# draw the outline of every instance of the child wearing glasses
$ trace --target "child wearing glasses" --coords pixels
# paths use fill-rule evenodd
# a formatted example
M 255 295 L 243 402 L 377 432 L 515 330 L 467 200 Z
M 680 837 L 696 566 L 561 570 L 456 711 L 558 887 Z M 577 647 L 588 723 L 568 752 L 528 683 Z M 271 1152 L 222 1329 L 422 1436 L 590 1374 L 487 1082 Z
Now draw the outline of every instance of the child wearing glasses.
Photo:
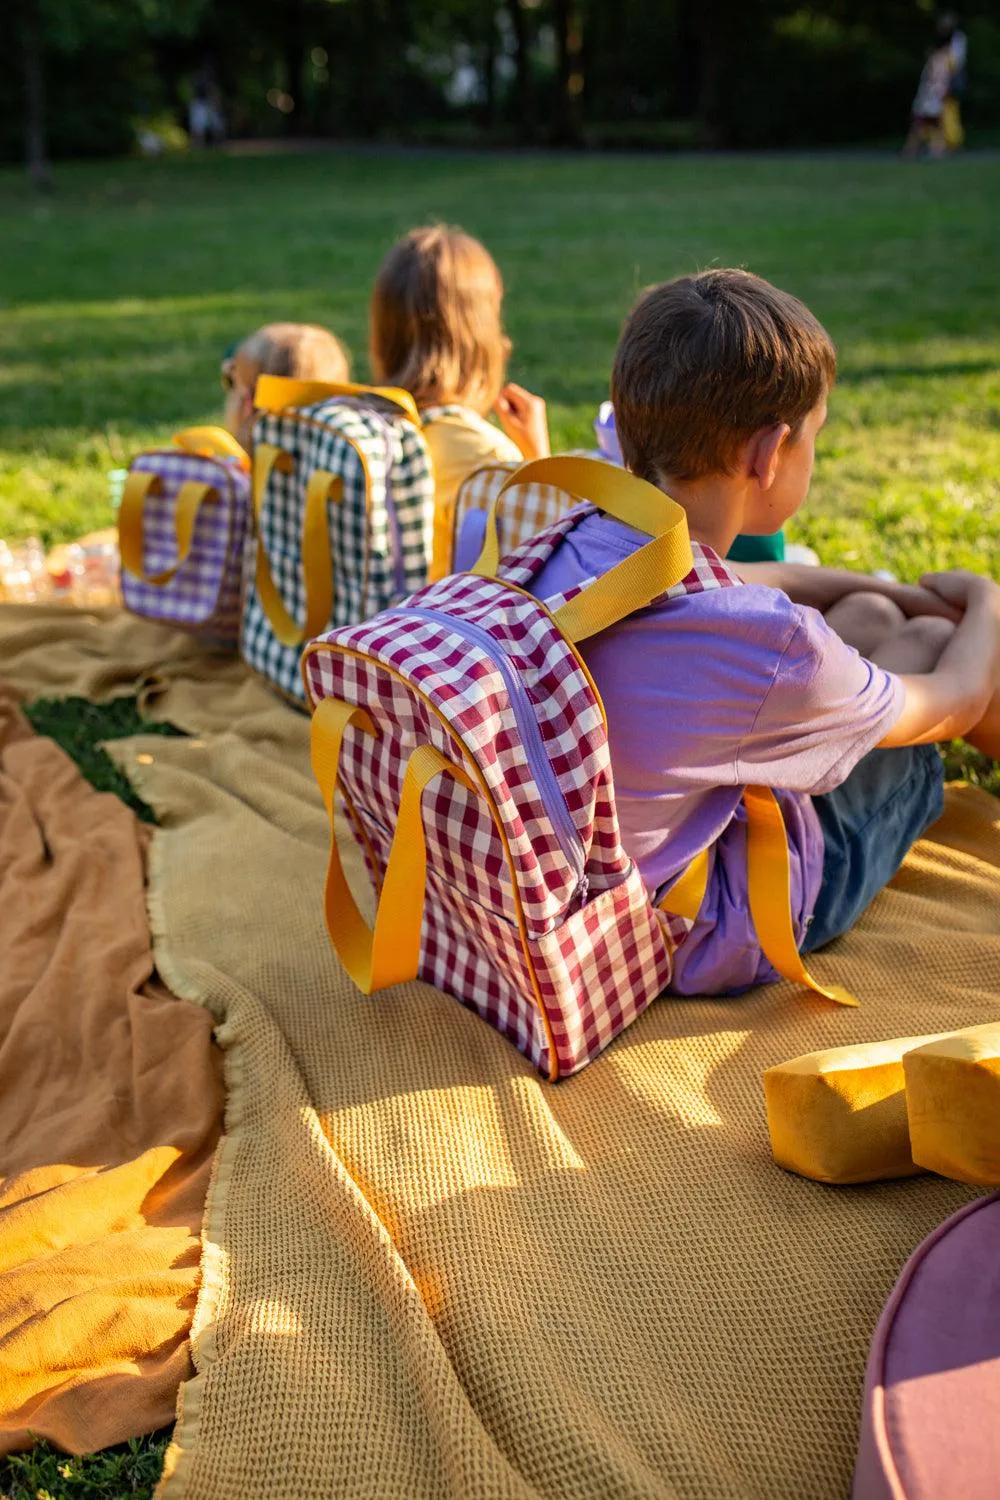
M 249 451 L 251 445 L 254 410 L 253 398 L 257 377 L 262 374 L 342 383 L 350 380 L 347 354 L 337 338 L 327 330 L 318 326 L 293 323 L 274 323 L 260 328 L 241 343 L 224 358 L 221 369 L 221 379 L 225 397 L 224 427 Z

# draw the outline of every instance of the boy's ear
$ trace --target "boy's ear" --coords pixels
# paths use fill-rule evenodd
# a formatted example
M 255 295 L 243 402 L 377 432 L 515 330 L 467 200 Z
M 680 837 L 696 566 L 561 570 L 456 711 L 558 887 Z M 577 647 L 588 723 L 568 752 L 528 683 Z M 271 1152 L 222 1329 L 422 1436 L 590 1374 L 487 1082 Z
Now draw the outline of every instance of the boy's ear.
M 769 490 L 775 481 L 780 452 L 791 432 L 790 426 L 785 423 L 778 423 L 769 427 L 760 429 L 749 442 L 746 454 L 747 471 L 750 478 L 754 479 L 762 490 Z

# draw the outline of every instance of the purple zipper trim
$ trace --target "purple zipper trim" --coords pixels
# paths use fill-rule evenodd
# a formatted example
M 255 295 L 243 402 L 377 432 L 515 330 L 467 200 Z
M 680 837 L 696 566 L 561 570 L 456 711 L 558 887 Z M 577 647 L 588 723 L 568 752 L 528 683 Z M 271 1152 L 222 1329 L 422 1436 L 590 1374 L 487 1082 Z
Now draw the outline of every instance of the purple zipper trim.
M 407 613 L 445 625 L 459 636 L 464 636 L 483 650 L 500 672 L 508 691 L 529 768 L 542 793 L 543 802 L 564 856 L 575 871 L 581 906 L 586 900 L 588 883 L 585 871 L 585 853 L 581 837 L 572 818 L 548 756 L 531 699 L 524 684 L 500 643 L 483 627 L 468 619 L 417 605 L 407 606 Z

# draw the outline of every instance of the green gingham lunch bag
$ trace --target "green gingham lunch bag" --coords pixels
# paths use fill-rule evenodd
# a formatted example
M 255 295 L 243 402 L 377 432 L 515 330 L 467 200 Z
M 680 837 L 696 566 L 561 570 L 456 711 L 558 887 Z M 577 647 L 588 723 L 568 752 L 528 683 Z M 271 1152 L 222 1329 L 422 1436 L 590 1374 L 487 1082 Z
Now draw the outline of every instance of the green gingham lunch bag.
M 254 543 L 250 555 L 241 629 L 241 652 L 246 662 L 291 698 L 305 701 L 299 663 L 303 644 L 326 630 L 362 621 L 425 585 L 432 550 L 435 495 L 431 463 L 413 398 L 404 390 L 262 376 L 257 382 L 253 454 Z

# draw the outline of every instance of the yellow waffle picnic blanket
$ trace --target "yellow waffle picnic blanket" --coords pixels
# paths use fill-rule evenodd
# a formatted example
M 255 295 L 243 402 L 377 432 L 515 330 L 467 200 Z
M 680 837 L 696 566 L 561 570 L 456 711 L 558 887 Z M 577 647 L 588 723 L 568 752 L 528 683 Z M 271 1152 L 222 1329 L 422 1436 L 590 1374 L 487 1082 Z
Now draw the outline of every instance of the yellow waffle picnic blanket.
M 815 962 L 862 999 L 860 1011 L 836 1009 L 783 984 L 732 1001 L 660 1001 L 581 1075 L 552 1087 L 478 1018 L 421 983 L 362 998 L 338 969 L 324 931 L 320 902 L 328 830 L 308 766 L 306 721 L 248 679 L 218 682 L 209 713 L 179 672 L 162 676 L 156 712 L 202 726 L 199 739 L 128 741 L 118 757 L 164 821 L 151 851 L 150 910 L 158 968 L 172 990 L 210 1008 L 226 1058 L 227 1124 L 207 1205 L 201 1288 L 192 1331 L 196 1377 L 185 1384 L 160 1500 L 242 1500 L 246 1497 L 560 1497 L 675 1497 L 686 1500 L 845 1500 L 849 1490 L 867 1347 L 881 1307 L 911 1249 L 971 1192 L 935 1177 L 833 1190 L 777 1170 L 770 1157 L 761 1080 L 765 1067 L 813 1049 L 986 1022 L 1000 1015 L 1000 803 L 969 787 L 949 790 L 945 816 L 855 932 Z

